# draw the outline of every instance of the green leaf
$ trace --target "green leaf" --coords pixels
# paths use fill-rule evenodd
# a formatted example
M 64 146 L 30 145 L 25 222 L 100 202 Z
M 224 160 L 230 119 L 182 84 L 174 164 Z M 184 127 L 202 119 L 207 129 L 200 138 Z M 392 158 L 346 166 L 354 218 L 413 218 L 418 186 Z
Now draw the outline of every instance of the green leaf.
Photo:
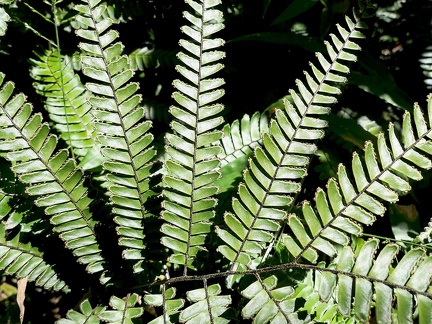
M 4 9 L 5 8 L 0 8 L 0 36 L 4 36 L 6 33 L 7 28 L 7 24 L 11 19 L 10 17 Z

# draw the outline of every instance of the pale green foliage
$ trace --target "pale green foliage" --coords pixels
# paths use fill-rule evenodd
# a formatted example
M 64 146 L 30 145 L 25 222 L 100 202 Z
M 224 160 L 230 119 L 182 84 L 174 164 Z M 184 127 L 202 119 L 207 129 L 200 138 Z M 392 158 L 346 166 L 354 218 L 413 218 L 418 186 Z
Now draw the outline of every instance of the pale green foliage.
M 7 24 L 10 20 L 10 17 L 3 8 L 0 8 L 0 36 L 1 36 L 5 35 L 7 28 Z
M 241 292 L 242 296 L 250 300 L 241 311 L 244 318 L 251 318 L 255 317 L 255 321 L 262 323 L 268 322 L 273 319 L 276 322 L 284 321 L 289 322 L 290 320 L 287 314 L 294 312 L 292 301 L 288 299 L 294 292 L 292 287 L 285 287 L 277 288 L 278 281 L 276 276 L 270 276 L 263 280 L 258 273 L 256 277 L 258 281 L 254 282 Z
M 146 294 L 144 297 L 144 302 L 149 305 L 158 306 L 163 307 L 163 315 L 160 316 L 151 321 L 149 324 L 166 323 L 171 323 L 170 318 L 171 316 L 179 313 L 181 308 L 183 308 L 186 302 L 182 299 L 174 298 L 176 295 L 176 290 L 174 287 L 168 288 L 164 285 L 162 285 L 162 294 Z
M 307 85 L 297 79 L 299 94 L 293 91 L 290 92 L 293 99 L 294 105 L 285 99 L 285 110 L 276 110 L 275 117 L 270 123 L 269 132 L 263 134 L 263 146 L 256 149 L 254 158 L 250 162 L 249 168 L 244 174 L 245 183 L 240 184 L 238 192 L 239 198 L 233 198 L 233 207 L 234 213 L 228 213 L 224 216 L 226 224 L 230 231 L 221 228 L 217 230 L 218 235 L 228 244 L 219 246 L 218 250 L 232 262 L 232 270 L 243 269 L 262 254 L 267 245 L 275 239 L 274 233 L 279 231 L 281 222 L 287 218 L 286 208 L 293 203 L 293 197 L 301 188 L 300 181 L 306 174 L 306 169 L 309 163 L 309 156 L 316 152 L 315 141 L 321 138 L 325 133 L 321 130 L 327 126 L 326 122 L 317 116 L 328 113 L 328 105 L 336 101 L 335 96 L 341 91 L 332 84 L 346 81 L 344 75 L 349 71 L 345 61 L 356 61 L 356 56 L 348 51 L 355 51 L 361 49 L 351 39 L 364 37 L 357 29 L 363 27 L 359 20 L 353 21 L 347 17 L 349 31 L 338 25 L 339 37 L 332 35 L 332 43 L 326 42 L 330 62 L 321 54 L 317 54 L 321 70 L 311 64 L 313 77 L 305 72 Z
M 323 270 L 316 278 L 316 289 L 322 301 L 329 302 L 336 306 L 339 313 L 345 317 L 355 314 L 355 318 L 361 322 L 367 322 L 370 315 L 370 308 L 374 306 L 376 310 L 376 319 L 378 323 L 405 322 L 413 318 L 413 312 L 416 311 L 419 321 L 425 323 L 429 322 L 432 316 L 431 301 L 427 292 L 430 286 L 430 278 L 432 274 L 431 264 L 432 258 L 426 254 L 424 250 L 420 248 L 410 250 L 400 259 L 395 267 L 391 266 L 399 251 L 399 246 L 395 244 L 386 244 L 378 254 L 379 240 L 373 239 L 365 242 L 359 241 L 360 244 L 355 251 L 350 247 L 344 247 L 328 270 Z M 392 298 L 396 298 L 396 304 L 393 304 Z
M 87 269 L 91 273 L 101 271 L 103 259 L 95 237 L 94 227 L 89 210 L 90 199 L 86 194 L 87 190 L 83 185 L 83 172 L 77 169 L 74 161 L 68 158 L 67 151 L 63 150 L 55 153 L 57 138 L 51 134 L 48 124 L 42 122 L 41 114 L 32 114 L 32 106 L 25 101 L 24 95 L 20 94 L 13 97 L 14 84 L 10 82 L 4 83 L 4 75 L 0 75 L 0 104 L 2 108 L 0 119 L 2 144 L 1 151 L 7 151 L 6 159 L 13 163 L 12 169 L 23 183 L 27 184 L 27 193 L 33 196 L 37 196 L 36 204 L 45 208 L 46 214 L 50 216 L 55 229 L 66 243 L 66 247 L 72 250 L 81 263 L 88 264 Z
M 262 137 L 262 133 L 268 131 L 268 118 L 267 114 L 261 114 L 257 112 L 251 116 L 247 115 L 243 116 L 242 121 L 236 120 L 230 125 L 228 124 L 224 126 L 224 136 L 221 140 L 221 145 L 223 150 L 218 156 L 221 161 L 221 166 L 223 167 L 235 161 L 235 160 L 249 157 L 252 153 L 254 148 L 258 146 L 261 142 Z
M 125 299 L 121 299 L 115 296 L 111 297 L 109 304 L 113 309 L 108 311 L 105 307 L 98 306 L 93 308 L 87 299 L 80 304 L 80 312 L 71 309 L 67 314 L 67 319 L 62 319 L 57 322 L 58 324 L 86 323 L 90 324 L 103 322 L 112 323 L 133 323 L 133 319 L 141 316 L 144 310 L 140 307 L 134 307 L 138 301 L 139 297 L 137 294 L 128 295 Z
M 231 303 L 231 298 L 229 295 L 219 296 L 222 290 L 219 284 L 207 286 L 205 281 L 204 283 L 204 288 L 192 290 L 187 292 L 187 298 L 192 304 L 181 312 L 179 317 L 180 321 L 190 324 L 195 323 L 213 323 L 211 322 L 220 323 L 228 323 L 228 320 L 220 317 L 228 308 Z
M 363 225 L 369 225 L 385 213 L 386 206 L 411 190 L 411 182 L 423 179 L 420 170 L 432 168 L 432 96 L 424 113 L 418 104 L 404 115 L 399 133 L 393 124 L 364 145 L 364 152 L 353 154 L 351 167 L 340 164 L 324 190 L 318 187 L 314 200 L 298 204 L 296 200 L 327 125 L 323 117 L 335 102 L 358 51 L 365 7 L 361 2 L 352 19 L 348 17 L 326 44 L 327 53 L 317 53 L 318 61 L 290 93 L 291 102 L 285 97 L 280 108 L 245 116 L 229 125 L 223 125 L 222 103 L 224 80 L 215 76 L 223 67 L 223 39 L 213 37 L 223 26 L 222 12 L 217 9 L 220 0 L 187 0 L 186 20 L 177 69 L 181 78 L 173 81 L 175 103 L 169 110 L 172 120 L 169 133 L 164 134 L 164 152 L 157 157 L 138 86 L 133 80 L 134 70 L 144 68 L 146 51 L 136 51 L 133 63 L 124 55 L 118 32 L 113 30 L 113 11 L 99 0 L 81 0 L 75 7 L 77 14 L 73 24 L 80 39 L 79 66 L 88 82 L 83 86 L 69 59 L 58 52 L 46 52 L 31 62 L 35 89 L 44 99 L 48 115 L 67 148 L 63 148 L 40 113 L 35 113 L 23 94 L 14 94 L 15 86 L 0 74 L 0 150 L 2 167 L 11 169 L 12 176 L 3 181 L 0 196 L 0 267 L 6 274 L 28 279 L 47 289 L 74 290 L 40 250 L 25 238 L 28 233 L 45 234 L 53 228 L 78 262 L 84 264 L 89 276 L 97 273 L 101 286 L 94 292 L 98 305 L 86 297 L 58 323 L 132 323 L 143 318 L 152 323 L 225 323 L 246 320 L 256 323 L 301 323 L 305 322 L 348 323 L 373 321 L 384 323 L 417 321 L 429 324 L 432 317 L 432 259 L 423 247 L 401 249 L 399 244 L 362 239 Z M 44 212 L 52 227 L 37 229 L 35 221 L 13 206 L 29 206 L 34 203 Z M 414 242 L 422 244 L 431 241 L 431 227 L 426 227 Z M 18 178 L 26 190 L 14 192 L 6 183 Z M 124 263 L 112 256 L 118 252 L 106 243 L 107 238 L 119 245 Z M 231 198 L 231 208 L 219 207 L 217 199 L 225 194 Z M 96 171 L 88 172 L 85 166 L 93 156 Z M 109 291 L 111 298 L 97 297 L 97 290 Z M 102 193 L 93 194 L 89 189 L 95 182 Z M 105 201 L 108 208 L 95 211 Z M 286 12 L 278 19 L 282 21 L 291 14 Z M 69 150 L 78 157 L 69 157 Z
M 123 255 L 127 259 L 139 260 L 134 267 L 137 272 L 143 271 L 141 264 L 145 254 L 144 233 L 145 202 L 149 195 L 149 177 L 152 164 L 150 162 L 156 152 L 150 146 L 153 136 L 147 132 L 151 126 L 150 122 L 140 122 L 144 115 L 144 109 L 139 106 L 142 96 L 135 94 L 139 86 L 129 81 L 133 75 L 133 71 L 128 67 L 128 58 L 122 54 L 122 44 L 114 41 L 118 38 L 118 33 L 110 28 L 112 20 L 103 16 L 106 6 L 98 1 L 85 2 L 75 8 L 81 13 L 76 18 L 83 27 L 77 31 L 77 35 L 84 39 L 79 45 L 83 52 L 81 60 L 83 73 L 90 78 L 94 79 L 97 83 L 89 82 L 85 85 L 93 95 L 89 100 L 95 120 L 93 125 L 98 133 L 97 139 L 101 146 L 101 152 L 104 159 L 102 166 L 106 172 L 105 179 L 113 207 L 114 221 L 118 224 L 119 244 L 126 248 Z
M 241 177 L 240 171 L 246 168 L 248 160 L 253 155 L 253 149 L 259 146 L 262 141 L 262 133 L 268 131 L 269 118 L 267 113 L 261 114 L 257 112 L 250 116 L 246 114 L 240 121 L 236 120 L 231 124 L 226 124 L 223 129 L 224 135 L 221 139 L 220 143 L 222 150 L 218 157 L 221 163 L 221 170 L 222 176 L 214 183 L 219 187 L 220 191 L 224 192 L 234 184 L 237 178 Z
M 67 324 L 80 323 L 84 324 L 85 323 L 92 324 L 101 323 L 98 317 L 100 313 L 104 311 L 106 307 L 97 306 L 93 308 L 88 300 L 84 300 L 79 306 L 80 313 L 76 310 L 72 310 L 68 311 L 67 315 L 67 319 L 62 319 L 58 321 L 58 324 Z
M 47 53 L 38 56 L 38 60 L 33 60 L 34 66 L 31 72 L 32 77 L 38 82 L 33 83 L 37 92 L 46 98 L 46 105 L 45 107 L 49 114 L 50 119 L 55 122 L 54 127 L 60 133 L 62 138 L 70 145 L 76 155 L 81 156 L 85 155 L 88 151 L 96 145 L 94 138 L 94 133 L 92 125 L 93 117 L 90 112 L 91 107 L 87 100 L 89 93 L 82 84 L 78 76 L 74 73 L 71 62 L 65 58 L 58 55 L 57 51 L 47 51 Z
M 38 285 L 48 289 L 69 291 L 69 289 L 64 281 L 60 280 L 56 272 L 51 265 L 46 263 L 43 259 L 43 254 L 37 248 L 33 247 L 29 244 L 20 243 L 20 236 L 19 232 L 16 236 L 9 240 L 5 240 L 5 230 L 6 225 L 3 222 L 0 226 L 0 247 L 0 259 L 1 257 L 0 266 L 4 271 L 5 274 L 12 274 L 18 278 L 22 278 L 27 277 L 29 281 L 33 281 Z M 0 204 L 3 208 L 8 202 L 8 196 L 2 195 Z
M 204 1 L 200 4 L 193 1 L 187 1 L 194 13 L 184 12 L 185 17 L 193 26 L 183 26 L 182 31 L 189 36 L 191 40 L 181 40 L 180 44 L 188 53 L 180 52 L 177 56 L 184 65 L 178 65 L 177 70 L 187 81 L 175 80 L 174 85 L 177 90 L 173 95 L 178 105 L 170 108 L 170 112 L 173 117 L 171 126 L 175 134 L 167 134 L 166 139 L 169 144 L 166 148 L 169 157 L 165 165 L 168 172 L 163 181 L 165 185 L 164 194 L 166 200 L 163 204 L 162 218 L 167 222 L 162 226 L 161 230 L 165 235 L 162 239 L 162 243 L 174 251 L 168 261 L 184 266 L 184 274 L 187 275 L 187 268 L 196 268 L 193 264 L 196 254 L 203 248 L 207 234 L 210 232 L 216 201 L 213 197 L 219 190 L 212 183 L 219 178 L 219 161 L 217 157 L 221 150 L 217 144 L 223 134 L 215 129 L 224 121 L 218 114 L 222 111 L 223 105 L 213 103 L 222 97 L 224 91 L 220 88 L 225 82 L 219 78 L 209 78 L 224 66 L 220 63 L 215 63 L 224 57 L 224 53 L 220 51 L 209 51 L 223 45 L 223 39 L 211 39 L 210 36 L 224 27 L 219 21 L 222 16 L 222 12 L 212 8 L 221 1 Z

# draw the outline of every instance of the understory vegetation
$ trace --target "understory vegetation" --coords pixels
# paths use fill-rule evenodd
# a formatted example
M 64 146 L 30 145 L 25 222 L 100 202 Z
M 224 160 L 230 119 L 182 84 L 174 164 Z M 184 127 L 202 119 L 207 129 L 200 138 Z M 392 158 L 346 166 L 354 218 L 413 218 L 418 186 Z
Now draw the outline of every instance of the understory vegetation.
M 432 27 L 430 1 L 265 0 L 259 1 L 209 0 L 162 1 L 114 0 L 0 0 L 0 322 L 5 323 L 244 323 L 432 323 L 432 259 L 431 254 L 432 216 L 428 203 L 431 195 L 432 141 Z

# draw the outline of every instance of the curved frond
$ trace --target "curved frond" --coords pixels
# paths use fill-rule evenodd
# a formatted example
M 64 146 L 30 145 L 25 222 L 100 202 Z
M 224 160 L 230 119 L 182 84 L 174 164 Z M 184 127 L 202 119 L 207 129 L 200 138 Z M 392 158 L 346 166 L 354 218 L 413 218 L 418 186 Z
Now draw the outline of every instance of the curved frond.
M 263 133 L 268 131 L 269 118 L 267 114 L 256 112 L 251 116 L 245 114 L 241 120 L 235 120 L 231 125 L 227 124 L 223 127 L 224 136 L 221 140 L 222 151 L 218 156 L 221 161 L 221 168 L 237 159 L 250 156 L 253 152 L 254 148 L 261 144 Z
M 222 97 L 225 92 L 220 88 L 224 83 L 223 79 L 209 77 L 224 67 L 221 63 L 215 63 L 224 57 L 224 52 L 216 50 L 210 51 L 223 45 L 223 40 L 218 38 L 213 39 L 209 38 L 224 27 L 219 21 L 222 17 L 222 12 L 213 8 L 220 3 L 220 0 L 201 0 L 197 2 L 190 0 L 187 1 L 193 13 L 184 12 L 185 17 L 192 26 L 183 26 L 182 31 L 189 36 L 191 40 L 181 40 L 180 44 L 186 52 L 179 52 L 178 57 L 184 65 L 178 65 L 177 69 L 186 81 L 174 80 L 174 86 L 178 91 L 172 94 L 178 105 L 169 108 L 173 119 L 171 126 L 175 133 L 166 135 L 168 159 L 165 164 L 168 173 L 164 178 L 164 200 L 162 216 L 166 223 L 160 229 L 165 235 L 162 239 L 163 244 L 174 251 L 168 261 L 182 265 L 186 276 L 188 268 L 195 268 L 193 262 L 198 252 L 202 250 L 207 235 L 210 231 L 216 201 L 213 197 L 219 190 L 212 183 L 219 178 L 219 161 L 216 156 L 220 153 L 219 141 L 223 133 L 215 129 L 224 121 L 219 115 L 224 106 L 213 103 Z
M 380 248 L 378 238 L 365 242 L 359 238 L 356 242 L 355 252 L 351 246 L 343 247 L 333 262 L 328 265 L 321 261 L 318 265 L 304 265 L 291 263 L 292 267 L 306 270 L 301 280 L 294 279 L 294 287 L 285 282 L 279 283 L 275 275 L 263 279 L 256 273 L 257 280 L 241 292 L 243 297 L 249 300 L 241 311 L 244 318 L 254 318 L 255 323 L 291 323 L 295 322 L 362 323 L 372 322 L 383 323 L 412 323 L 415 319 L 421 323 L 429 323 L 432 317 L 432 288 L 431 284 L 432 272 L 432 258 L 423 248 L 415 248 L 398 258 L 400 246 L 392 242 Z M 292 277 L 293 272 L 289 270 L 289 277 L 294 278 L 299 276 Z M 307 316 L 301 313 L 306 312 Z
M 227 229 L 218 227 L 217 232 L 226 245 L 219 246 L 218 250 L 232 262 L 231 270 L 235 270 L 240 266 L 240 270 L 252 266 L 251 262 L 262 254 L 263 250 L 275 239 L 275 234 L 280 230 L 280 223 L 287 218 L 287 210 L 293 202 L 293 196 L 300 190 L 301 179 L 305 177 L 310 155 L 315 154 L 317 148 L 314 143 L 324 135 L 323 129 L 328 124 L 318 116 L 329 113 L 329 106 L 336 101 L 336 97 L 340 92 L 336 85 L 347 80 L 344 75 L 350 72 L 346 62 L 355 61 L 357 57 L 352 53 L 361 49 L 352 39 L 364 37 L 357 29 L 364 27 L 360 20 L 359 16 L 355 13 L 355 22 L 346 16 L 348 30 L 338 25 L 339 36 L 331 34 L 331 41 L 326 43 L 329 60 L 319 53 L 317 55 L 321 68 L 311 64 L 312 75 L 306 72 L 306 84 L 297 80 L 298 92 L 290 91 L 294 105 L 284 98 L 285 109 L 276 110 L 275 118 L 271 120 L 268 133 L 264 133 L 261 147 L 257 147 L 253 158 L 244 174 L 244 182 L 239 185 L 238 198 L 234 198 L 232 204 L 234 213 L 227 213 L 224 218 Z
M 87 271 L 92 273 L 104 270 L 103 261 L 94 231 L 94 224 L 88 207 L 92 201 L 87 195 L 87 190 L 83 184 L 83 174 L 81 170 L 77 169 L 74 161 L 68 158 L 68 153 L 64 149 L 54 154 L 57 144 L 57 138 L 51 134 L 48 124 L 43 122 L 41 114 L 34 114 L 31 105 L 25 101 L 25 97 L 22 93 L 12 97 L 14 86 L 11 82 L 3 83 L 5 75 L 0 75 L 0 85 L 3 84 L 0 90 L 0 151 L 7 152 L 6 157 L 12 164 L 12 170 L 27 187 L 26 191 L 29 195 L 37 197 L 36 204 L 45 208 L 45 213 L 49 216 L 54 228 L 65 242 L 67 247 L 78 257 L 79 262 L 87 265 Z
M 45 226 L 43 209 L 34 205 L 34 200 L 24 193 L 25 186 L 17 180 L 9 169 L 11 165 L 5 164 L 2 158 L 1 162 L 0 197 L 0 269 L 4 275 L 9 275 L 19 278 L 27 277 L 28 280 L 46 289 L 69 291 L 64 281 L 59 278 L 55 267 L 44 260 L 44 254 L 28 240 L 40 233 L 44 235 Z
M 59 56 L 57 51 L 47 51 L 46 53 L 38 55 L 38 60 L 32 59 L 33 68 L 31 70 L 31 75 L 36 81 L 33 85 L 38 93 L 46 98 L 45 108 L 48 112 L 50 118 L 54 123 L 54 127 L 60 134 L 61 138 L 65 140 L 67 144 L 71 146 L 75 154 L 79 156 L 84 156 L 88 151 L 96 145 L 92 123 L 93 117 L 90 112 L 91 107 L 87 101 L 89 94 L 81 83 L 79 77 L 75 74 L 72 66 L 67 57 Z
M 19 233 L 11 239 L 7 237 L 5 225 L 0 222 L 0 268 L 4 275 L 12 275 L 18 278 L 22 278 L 26 277 L 31 282 L 35 282 L 36 285 L 49 289 L 69 291 L 69 289 L 64 281 L 60 280 L 53 266 L 45 262 L 43 258 L 43 254 L 37 248 L 32 247 L 30 243 L 25 244 L 20 242 L 20 235 Z
M 419 106 L 415 105 L 412 118 L 410 113 L 406 112 L 403 119 L 402 136 L 402 144 L 396 135 L 393 123 L 389 127 L 388 137 L 389 147 L 383 133 L 378 134 L 377 149 L 370 141 L 365 144 L 364 162 L 357 153 L 353 154 L 352 164 L 353 182 L 343 164 L 339 166 L 337 179 L 330 179 L 327 186 L 327 194 L 323 189 L 318 190 L 315 198 L 316 212 L 309 202 L 303 203 L 303 211 L 304 223 L 297 215 L 289 215 L 288 221 L 292 234 L 283 236 L 283 241 L 287 248 L 296 258 L 303 257 L 312 262 L 317 261 L 317 250 L 332 257 L 336 252 L 333 244 L 347 245 L 350 239 L 348 234 L 359 235 L 363 232 L 360 224 L 369 225 L 375 221 L 376 217 L 384 214 L 385 208 L 380 201 L 397 202 L 399 195 L 408 192 L 411 188 L 408 180 L 419 180 L 423 177 L 418 169 L 431 169 L 432 161 L 428 156 L 432 155 L 432 126 L 431 121 L 426 121 Z M 428 116 L 432 115 L 432 96 L 428 97 Z M 412 124 L 414 122 L 415 130 Z
M 150 49 L 147 47 L 139 48 L 135 50 L 129 54 L 130 64 L 130 68 L 134 70 L 144 71 L 149 68 L 171 68 L 175 66 L 178 60 L 176 57 L 177 52 L 176 50 Z
M 219 316 L 227 311 L 228 307 L 231 303 L 231 296 L 225 295 L 219 296 L 222 290 L 219 284 L 208 286 L 206 281 L 204 281 L 204 288 L 187 291 L 187 299 L 193 304 L 181 311 L 179 318 L 180 322 L 189 324 L 198 323 L 227 323 L 230 321 Z
M 138 260 L 133 267 L 135 271 L 143 271 L 142 263 L 145 258 L 146 248 L 144 241 L 145 232 L 144 225 L 146 215 L 145 204 L 149 197 L 154 195 L 149 186 L 152 165 L 152 160 L 155 155 L 155 151 L 151 145 L 153 137 L 148 131 L 152 124 L 148 121 L 141 122 L 145 114 L 144 109 L 140 106 L 141 96 L 137 94 L 138 84 L 130 81 L 134 72 L 129 68 L 128 57 L 122 54 L 123 45 L 117 41 L 118 33 L 110 28 L 113 22 L 103 15 L 106 5 L 96 1 L 81 1 L 85 4 L 76 5 L 75 9 L 80 13 L 76 18 L 84 28 L 77 30 L 78 35 L 84 39 L 79 46 L 85 54 L 81 57 L 83 73 L 94 81 L 86 83 L 86 87 L 93 95 L 89 100 L 95 120 L 94 126 L 98 134 L 97 139 L 102 147 L 101 152 L 104 158 L 103 167 L 106 172 L 106 180 L 110 199 L 113 205 L 114 221 L 118 224 L 117 231 L 120 237 L 119 244 L 125 248 L 122 256 L 126 259 Z
M 243 172 L 248 164 L 248 160 L 253 153 L 253 149 L 261 144 L 262 140 L 262 134 L 268 130 L 269 118 L 267 113 L 261 113 L 256 112 L 251 116 L 245 114 L 241 120 L 236 120 L 231 124 L 226 124 L 223 129 L 224 135 L 220 141 L 222 151 L 218 156 L 221 162 L 221 177 L 215 183 L 219 188 L 219 199 L 223 199 L 220 194 L 228 192 L 233 193 L 235 192 L 237 182 L 241 179 Z M 224 210 L 226 206 L 221 203 L 218 207 L 219 211 Z M 228 204 L 230 200 L 226 199 Z

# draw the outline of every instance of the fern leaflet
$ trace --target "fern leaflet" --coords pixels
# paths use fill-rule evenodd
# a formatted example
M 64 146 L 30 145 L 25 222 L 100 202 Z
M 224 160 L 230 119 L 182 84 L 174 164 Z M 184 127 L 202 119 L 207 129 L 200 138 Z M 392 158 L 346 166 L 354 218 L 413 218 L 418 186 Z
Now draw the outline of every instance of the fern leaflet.
M 262 279 L 259 274 L 256 274 L 257 281 L 251 284 L 241 292 L 242 296 L 250 300 L 242 310 L 242 316 L 245 318 L 250 318 L 254 317 L 254 321 L 258 323 L 266 323 L 270 321 L 273 323 L 290 323 L 290 315 L 293 310 L 293 303 L 289 298 L 294 292 L 293 287 L 277 287 L 278 281 L 277 276 L 272 276 Z
M 140 317 L 143 313 L 143 308 L 134 306 L 138 303 L 139 297 L 137 294 L 131 294 L 123 299 L 115 296 L 111 296 L 109 304 L 114 309 L 110 310 L 103 310 L 98 316 L 102 321 L 110 323 L 132 323 L 134 318 Z

